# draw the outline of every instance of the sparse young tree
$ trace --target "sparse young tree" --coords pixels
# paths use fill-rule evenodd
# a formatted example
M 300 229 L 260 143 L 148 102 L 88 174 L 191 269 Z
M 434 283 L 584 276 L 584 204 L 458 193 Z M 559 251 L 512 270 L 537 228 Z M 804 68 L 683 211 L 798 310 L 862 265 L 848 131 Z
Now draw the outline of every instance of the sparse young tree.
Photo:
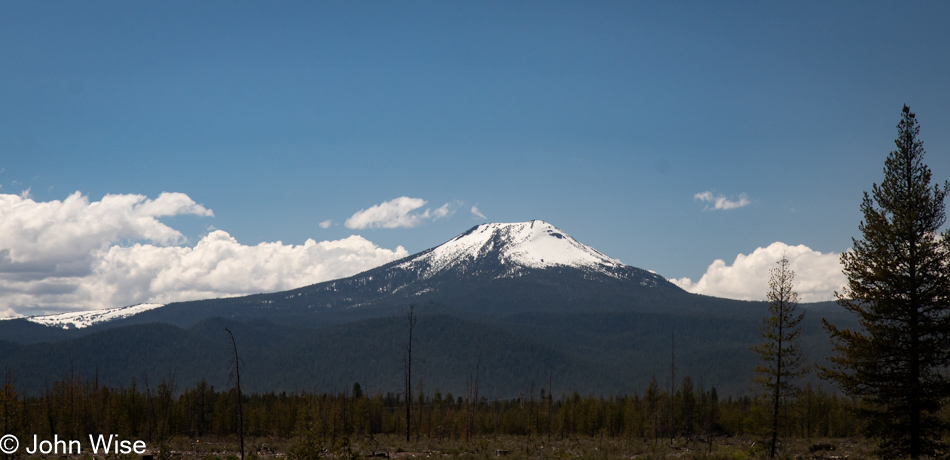
M 660 425 L 659 415 L 660 416 L 659 404 L 661 395 L 660 394 L 659 385 L 655 375 L 653 375 L 645 393 L 644 398 L 649 416 L 651 420 L 651 424 L 654 440 L 654 444 L 656 446 L 659 435 Z
M 697 413 L 697 400 L 692 379 L 689 375 L 683 377 L 677 395 L 680 417 L 681 433 L 687 438 L 691 438 L 694 433 Z
M 867 420 L 869 434 L 879 439 L 879 453 L 883 458 L 935 456 L 939 451 L 945 426 L 937 413 L 950 396 L 950 379 L 946 372 L 950 359 L 950 232 L 938 233 L 945 222 L 945 198 L 950 188 L 950 183 L 931 186 L 931 171 L 923 161 L 924 152 L 915 115 L 904 105 L 894 150 L 886 158 L 882 185 L 874 184 L 870 195 L 865 191 L 861 209 L 865 217 L 859 226 L 863 239 L 853 239 L 853 250 L 842 254 L 841 259 L 849 283 L 837 297 L 840 305 L 857 316 L 860 326 L 858 330 L 839 329 L 826 321 L 825 325 L 834 343 L 835 355 L 829 359 L 833 365 L 823 372 L 849 394 L 864 399 L 861 411 Z
M 777 262 L 778 266 L 770 270 L 769 292 L 767 294 L 770 315 L 765 318 L 760 330 L 763 341 L 751 348 L 761 356 L 762 364 L 755 367 L 756 376 L 755 381 L 763 391 L 770 407 L 770 457 L 775 457 L 781 410 L 788 399 L 794 396 L 797 390 L 794 380 L 805 374 L 804 359 L 800 344 L 801 324 L 805 312 L 797 313 L 798 295 L 793 289 L 794 271 L 790 269 L 788 258 L 784 256 Z

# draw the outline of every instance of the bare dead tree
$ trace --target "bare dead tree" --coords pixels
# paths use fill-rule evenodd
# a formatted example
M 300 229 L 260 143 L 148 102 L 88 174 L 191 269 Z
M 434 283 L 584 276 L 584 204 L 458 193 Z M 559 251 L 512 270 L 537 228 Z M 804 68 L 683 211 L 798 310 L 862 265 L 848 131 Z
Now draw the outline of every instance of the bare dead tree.
M 481 356 L 479 356 L 476 367 L 474 378 L 470 376 L 467 395 L 469 402 L 468 407 L 467 421 L 468 427 L 466 434 L 466 443 L 474 436 L 475 420 L 478 407 L 479 382 L 480 364 Z
M 164 446 L 170 434 L 170 423 L 173 399 L 176 387 L 176 378 L 174 372 L 169 372 L 167 377 L 163 377 L 157 391 L 160 414 L 157 420 L 157 427 L 159 443 Z
M 148 418 L 148 439 L 151 441 L 153 438 L 153 428 L 155 424 L 155 420 L 154 405 L 152 399 L 152 395 L 150 390 L 147 370 L 144 374 L 144 380 L 146 391 L 147 416 Z
M 414 306 L 410 304 L 407 317 L 408 321 L 407 323 L 408 339 L 405 345 L 403 345 L 404 355 L 403 361 L 404 369 L 404 391 L 406 411 L 406 441 L 410 442 L 411 418 L 412 394 L 412 382 L 411 378 L 412 362 L 412 338 L 417 319 L 414 315 Z
M 232 346 L 235 365 L 235 370 L 236 384 L 238 403 L 238 413 L 239 435 L 240 441 L 241 459 L 244 460 L 245 458 L 243 420 L 243 400 L 240 383 L 240 362 L 233 334 L 227 326 L 225 330 L 229 335 Z
M 671 447 L 674 443 L 675 435 L 675 364 L 675 328 L 671 333 L 671 346 L 670 385 L 669 402 L 670 400 L 669 413 L 670 443 Z

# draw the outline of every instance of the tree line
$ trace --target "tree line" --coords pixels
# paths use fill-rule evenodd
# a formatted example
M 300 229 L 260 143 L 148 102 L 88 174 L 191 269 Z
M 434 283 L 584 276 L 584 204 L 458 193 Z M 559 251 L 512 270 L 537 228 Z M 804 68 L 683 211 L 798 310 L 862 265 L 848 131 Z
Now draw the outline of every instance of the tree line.
M 0 392 L 0 430 L 16 435 L 81 439 L 92 433 L 116 434 L 123 438 L 148 440 L 150 446 L 163 445 L 178 436 L 235 438 L 242 433 L 252 437 L 311 438 L 324 445 L 331 445 L 340 437 L 406 433 L 405 402 L 402 393 L 364 394 L 357 382 L 350 391 L 336 394 L 296 392 L 237 394 L 237 388 L 217 389 L 203 381 L 179 392 L 173 377 L 162 378 L 157 384 L 135 381 L 126 387 L 116 388 L 98 385 L 95 380 L 73 374 L 53 383 L 40 396 L 19 395 L 10 372 Z M 688 376 L 679 381 L 674 395 L 662 389 L 655 378 L 641 394 L 610 396 L 583 396 L 577 391 L 556 395 L 546 389 L 509 399 L 474 398 L 474 390 L 465 395 L 426 391 L 421 381 L 416 387 L 409 434 L 413 438 L 467 440 L 486 435 L 523 435 L 565 438 L 580 436 L 604 436 L 646 440 L 655 443 L 669 442 L 670 437 L 708 440 L 727 435 L 756 435 L 764 424 L 764 402 L 749 396 L 720 398 L 715 388 L 705 389 Z M 808 385 L 786 408 L 781 427 L 783 435 L 802 438 L 844 437 L 856 435 L 863 427 L 851 414 L 855 401 Z

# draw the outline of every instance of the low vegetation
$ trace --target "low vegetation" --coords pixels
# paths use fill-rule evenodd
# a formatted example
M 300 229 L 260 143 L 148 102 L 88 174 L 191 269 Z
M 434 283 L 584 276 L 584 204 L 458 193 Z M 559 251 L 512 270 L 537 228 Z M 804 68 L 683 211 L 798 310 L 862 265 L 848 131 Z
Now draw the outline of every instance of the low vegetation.
M 749 397 L 719 398 L 715 388 L 704 389 L 685 376 L 672 395 L 654 382 L 641 394 L 606 397 L 582 396 L 576 392 L 552 396 L 543 389 L 512 400 L 473 399 L 475 388 L 465 396 L 417 389 L 413 405 L 410 439 L 406 442 L 405 401 L 396 393 L 365 395 L 357 383 L 350 391 L 341 394 L 275 393 L 242 395 L 247 455 L 265 457 L 278 455 L 300 460 L 326 456 L 358 458 L 382 454 L 398 456 L 550 458 L 752 458 L 767 453 L 767 405 Z M 0 403 L 0 428 L 21 437 L 83 439 L 95 433 L 111 433 L 126 439 L 144 439 L 154 455 L 223 460 L 232 454 L 239 458 L 239 419 L 236 390 L 219 391 L 203 382 L 178 392 L 172 379 L 165 379 L 153 388 L 135 383 L 121 389 L 100 386 L 75 374 L 53 384 L 40 396 L 20 396 L 11 378 L 4 386 Z M 854 401 L 807 386 L 788 407 L 781 428 L 784 439 L 779 448 L 781 456 L 811 455 L 809 449 L 841 456 L 841 452 L 861 452 L 867 444 L 858 434 L 863 427 L 852 415 Z

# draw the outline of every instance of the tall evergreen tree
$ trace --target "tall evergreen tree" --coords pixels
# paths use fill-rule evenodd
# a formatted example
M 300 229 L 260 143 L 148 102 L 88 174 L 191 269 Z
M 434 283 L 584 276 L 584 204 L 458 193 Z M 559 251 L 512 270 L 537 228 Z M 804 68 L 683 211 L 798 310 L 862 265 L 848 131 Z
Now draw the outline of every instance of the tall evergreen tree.
M 769 292 L 767 294 L 770 315 L 765 318 L 760 330 L 763 341 L 751 348 L 759 354 L 764 364 L 755 367 L 756 376 L 755 381 L 761 387 L 769 403 L 771 439 L 770 446 L 770 458 L 775 456 L 779 428 L 780 412 L 786 400 L 795 395 L 797 387 L 793 381 L 805 374 L 804 359 L 800 344 L 801 324 L 805 312 L 797 313 L 798 295 L 793 288 L 795 272 L 789 268 L 790 261 L 784 256 L 777 262 L 778 266 L 770 270 Z
M 661 396 L 658 382 L 655 375 L 653 375 L 644 395 L 644 399 L 646 402 L 648 413 L 651 419 L 651 425 L 653 430 L 654 442 L 656 446 L 659 435 L 660 425 L 659 415 L 660 417 L 659 404 Z
M 865 192 L 861 208 L 865 218 L 858 227 L 864 238 L 853 240 L 853 249 L 840 257 L 849 283 L 842 292 L 837 294 L 839 304 L 857 316 L 861 328 L 857 330 L 839 329 L 825 321 L 835 347 L 835 353 L 824 373 L 849 394 L 864 398 L 863 415 L 867 417 L 869 434 L 879 439 L 879 453 L 883 458 L 933 456 L 939 454 L 940 438 L 946 426 L 936 414 L 950 395 L 950 381 L 945 371 L 950 361 L 950 232 L 938 233 L 945 221 L 945 198 L 950 188 L 950 183 L 931 186 L 931 171 L 923 161 L 924 152 L 915 115 L 904 105 L 895 149 L 886 158 L 882 185 L 873 184 L 871 195 Z

